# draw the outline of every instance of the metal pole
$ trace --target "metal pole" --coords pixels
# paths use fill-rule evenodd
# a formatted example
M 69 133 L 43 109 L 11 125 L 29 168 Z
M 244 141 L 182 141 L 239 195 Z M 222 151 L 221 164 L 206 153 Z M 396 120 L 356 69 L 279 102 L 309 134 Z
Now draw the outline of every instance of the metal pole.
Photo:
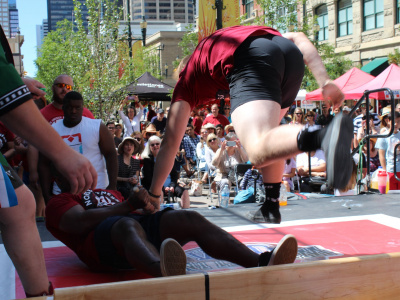
M 223 0 L 217 0 L 215 1 L 216 13 L 216 24 L 217 30 L 222 29 L 222 14 L 223 4 Z
M 127 0 L 127 9 L 128 17 L 127 15 L 128 21 L 128 37 L 129 53 L 129 57 L 132 58 L 132 38 L 131 25 L 130 8 L 130 0 Z

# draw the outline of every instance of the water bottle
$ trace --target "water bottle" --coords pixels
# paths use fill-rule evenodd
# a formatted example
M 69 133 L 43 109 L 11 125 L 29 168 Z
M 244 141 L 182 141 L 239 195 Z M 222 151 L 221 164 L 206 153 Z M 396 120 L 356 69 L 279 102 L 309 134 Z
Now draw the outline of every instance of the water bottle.
M 179 203 L 168 203 L 164 204 L 160 204 L 160 211 L 163 210 L 168 207 L 175 209 L 175 210 L 180 209 L 180 207 Z
M 280 206 L 286 206 L 287 204 L 287 193 L 285 185 L 284 185 L 282 181 L 281 185 L 280 190 L 279 202 Z
M 226 208 L 228 207 L 229 202 L 230 190 L 228 185 L 224 185 L 221 192 L 221 197 L 220 206 Z

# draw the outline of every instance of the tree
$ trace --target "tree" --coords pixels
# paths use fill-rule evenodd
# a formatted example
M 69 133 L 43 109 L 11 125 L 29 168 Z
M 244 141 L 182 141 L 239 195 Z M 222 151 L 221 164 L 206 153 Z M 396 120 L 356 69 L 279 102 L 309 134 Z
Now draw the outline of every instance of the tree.
M 395 64 L 400 66 L 400 53 L 399 49 L 394 49 L 394 53 L 390 53 L 388 56 L 388 60 L 389 64 Z
M 80 1 L 74 0 L 75 24 L 65 20 L 57 24 L 58 29 L 49 33 L 39 51 L 40 55 L 36 61 L 38 69 L 37 78 L 47 86 L 51 86 L 55 77 L 61 74 L 68 74 L 74 79 L 75 89 L 84 95 L 85 105 L 99 118 L 108 118 L 115 110 L 116 103 L 122 99 L 125 93 L 124 88 L 130 79 L 134 78 L 133 61 L 128 54 L 128 48 L 123 36 L 119 34 L 119 23 L 121 12 L 115 1 L 109 0 L 98 1 L 94 0 L 87 0 L 86 5 L 88 12 L 88 29 L 84 29 Z

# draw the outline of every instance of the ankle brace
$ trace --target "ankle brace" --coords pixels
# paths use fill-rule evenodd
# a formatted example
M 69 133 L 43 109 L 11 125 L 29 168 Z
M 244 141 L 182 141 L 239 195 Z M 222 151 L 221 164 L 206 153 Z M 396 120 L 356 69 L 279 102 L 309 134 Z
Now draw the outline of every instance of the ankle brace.
M 280 188 L 281 182 L 277 183 L 264 183 L 264 184 L 266 199 L 264 200 L 268 201 L 277 202 L 279 198 Z

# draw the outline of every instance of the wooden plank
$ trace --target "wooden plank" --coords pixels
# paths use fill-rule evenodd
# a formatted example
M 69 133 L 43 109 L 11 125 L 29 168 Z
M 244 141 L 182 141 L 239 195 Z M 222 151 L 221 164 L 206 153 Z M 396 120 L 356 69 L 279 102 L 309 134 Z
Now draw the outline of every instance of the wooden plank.
M 369 256 L 355 257 L 336 259 L 306 263 L 210 273 L 210 299 L 225 299 L 229 300 L 244 299 L 297 299 L 363 299 L 400 299 L 400 253 L 392 253 Z M 54 300 L 72 300 L 82 299 L 86 300 L 97 299 L 105 300 L 110 299 L 188 299 L 192 300 L 205 299 L 205 280 L 202 274 L 184 276 L 149 279 L 72 288 L 56 289 Z

